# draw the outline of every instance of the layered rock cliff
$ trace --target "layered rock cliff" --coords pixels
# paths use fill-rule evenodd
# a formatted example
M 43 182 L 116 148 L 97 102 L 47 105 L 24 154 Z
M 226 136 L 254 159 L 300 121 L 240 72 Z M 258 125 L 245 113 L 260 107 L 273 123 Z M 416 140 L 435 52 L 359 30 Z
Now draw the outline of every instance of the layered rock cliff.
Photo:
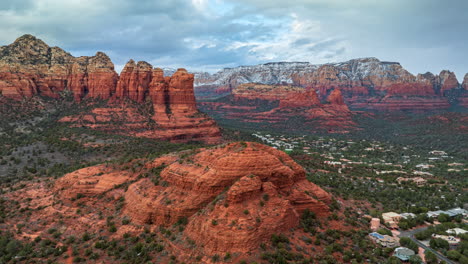
M 159 182 L 164 184 L 155 185 L 146 178 L 130 185 L 125 195 L 126 202 L 123 213 L 131 218 L 133 223 L 169 226 L 184 218 L 189 219 L 185 234 L 203 247 L 205 253 L 210 255 L 223 252 L 247 252 L 256 249 L 260 243 L 270 238 L 273 233 L 281 232 L 298 225 L 301 213 L 308 208 L 320 217 L 327 216 L 329 212 L 327 204 L 331 203 L 331 196 L 320 188 L 306 180 L 304 170 L 283 152 L 261 144 L 249 143 L 234 143 L 214 149 L 203 150 L 176 161 L 168 162 L 167 157 L 160 163 L 157 159 L 154 164 L 159 165 L 163 163 L 167 166 L 161 171 Z
M 58 98 L 63 90 L 68 90 L 72 92 L 74 99 L 78 102 L 84 99 L 100 99 L 109 100 L 105 107 L 92 108 L 88 111 L 75 116 L 64 117 L 60 121 L 71 123 L 72 126 L 83 126 L 121 134 L 163 139 L 181 142 L 192 140 L 198 140 L 216 144 L 220 139 L 220 132 L 214 121 L 198 111 L 193 90 L 193 75 L 182 69 L 177 70 L 172 77 L 164 76 L 162 69 L 154 69 L 149 63 L 142 61 L 135 63 L 132 59 L 127 63 L 119 77 L 114 70 L 114 65 L 106 54 L 99 52 L 94 56 L 77 58 L 57 47 L 50 47 L 41 40 L 29 35 L 24 35 L 11 44 L 0 48 L 0 95 L 9 98 L 16 100 L 39 96 Z
M 58 47 L 50 47 L 41 40 L 29 35 L 24 35 L 11 44 L 3 47 L 0 51 L 0 93 L 4 96 L 18 100 L 24 98 L 28 98 L 36 95 L 57 98 L 60 92 L 67 89 L 72 91 L 75 99 L 78 101 L 85 97 L 108 99 L 115 90 L 115 86 L 118 79 L 118 75 L 114 70 L 114 66 L 108 56 L 101 52 L 91 57 L 80 57 L 76 58 Z
M 428 73 L 415 76 L 408 72 L 398 62 L 386 62 L 373 58 L 361 58 L 339 63 L 316 65 L 304 62 L 284 62 L 224 69 L 212 75 L 204 73 L 197 73 L 200 79 L 196 81 L 196 86 L 205 90 L 209 87 L 227 89 L 231 90 L 233 94 L 238 87 L 246 83 L 253 83 L 273 85 L 285 84 L 311 88 L 317 91 L 321 99 L 325 99 L 331 91 L 337 88 L 341 90 L 345 101 L 351 108 L 358 108 L 388 110 L 435 110 L 446 109 L 450 107 L 449 97 L 447 97 L 448 91 L 461 89 L 454 73 L 449 71 L 442 71 L 438 76 Z
M 153 67 L 148 63 L 140 60 L 137 64 L 131 59 L 125 66 L 121 72 L 119 80 L 117 84 L 116 91 L 114 98 L 119 99 L 123 99 L 128 98 L 137 102 L 143 102 L 148 95 L 149 87 L 152 77 L 152 73 Z
M 95 108 L 86 113 L 62 118 L 60 121 L 70 123 L 74 126 L 82 126 L 114 133 L 134 136 L 168 140 L 176 142 L 201 141 L 208 143 L 218 143 L 222 137 L 220 131 L 214 120 L 197 110 L 193 88 L 193 75 L 188 73 L 185 69 L 179 69 L 170 77 L 164 77 L 162 69 L 152 69 L 151 65 L 145 62 L 139 62 L 133 69 L 134 62 L 130 61 L 123 71 L 117 87 L 117 92 L 112 98 L 113 102 L 104 107 Z
M 213 116 L 218 116 L 224 119 L 232 119 L 250 123 L 256 123 L 268 126 L 274 125 L 280 128 L 297 129 L 309 131 L 314 131 L 325 130 L 331 132 L 345 133 L 356 128 L 357 124 L 352 119 L 352 113 L 344 102 L 340 89 L 334 89 L 327 98 L 320 100 L 315 90 L 311 88 L 305 89 L 301 87 L 288 85 L 276 85 L 254 84 L 249 83 L 247 84 L 242 84 L 233 89 L 229 100 L 220 100 L 213 102 L 205 102 L 200 104 L 201 109 Z

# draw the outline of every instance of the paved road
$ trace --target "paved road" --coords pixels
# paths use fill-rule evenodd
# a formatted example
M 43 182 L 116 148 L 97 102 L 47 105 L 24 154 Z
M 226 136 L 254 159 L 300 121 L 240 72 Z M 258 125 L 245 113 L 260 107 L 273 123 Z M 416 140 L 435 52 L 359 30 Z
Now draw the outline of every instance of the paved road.
M 449 264 L 456 264 L 456 262 L 454 262 L 446 257 L 440 253 L 425 245 L 419 241 L 420 240 L 415 239 L 414 234 L 427 229 L 429 227 L 423 227 L 421 228 L 415 229 L 407 231 L 401 231 L 399 237 L 408 237 L 420 247 L 421 247 L 425 250 L 428 250 L 432 252 L 436 255 L 439 260 L 442 260 Z

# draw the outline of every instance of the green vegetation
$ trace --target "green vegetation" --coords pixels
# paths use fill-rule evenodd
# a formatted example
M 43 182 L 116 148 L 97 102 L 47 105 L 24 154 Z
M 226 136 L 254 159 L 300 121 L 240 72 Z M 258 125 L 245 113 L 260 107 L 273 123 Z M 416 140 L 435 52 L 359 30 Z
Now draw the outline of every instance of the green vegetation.
M 252 135 L 252 131 L 263 131 L 277 138 L 285 137 L 289 143 L 297 142 L 290 156 L 306 169 L 307 178 L 336 196 L 329 208 L 333 211 L 327 219 L 318 219 L 314 212 L 306 210 L 301 216 L 299 226 L 290 230 L 297 238 L 277 233 L 259 247 L 259 255 L 263 263 L 401 263 L 390 255 L 393 250 L 376 247 L 368 238 L 368 222 L 361 215 L 368 214 L 377 217 L 384 211 L 411 212 L 416 214 L 415 218 L 402 219 L 399 224 L 400 229 L 409 229 L 429 221 L 425 213 L 430 210 L 447 209 L 468 203 L 467 182 L 464 170 L 453 170 L 449 163 L 465 163 L 467 156 L 460 150 L 467 137 L 457 133 L 440 136 L 457 125 L 452 123 L 446 127 L 436 125 L 435 132 L 426 133 L 428 126 L 421 115 L 393 123 L 380 120 L 364 120 L 364 130 L 345 135 L 313 135 L 307 131 L 302 118 L 290 118 L 290 131 L 267 124 L 244 124 L 238 121 L 222 121 L 225 140 L 241 141 L 241 146 L 246 147 L 246 141 L 262 141 Z M 112 168 L 118 167 L 135 174 L 140 178 L 149 178 L 154 185 L 168 186 L 159 176 L 166 164 L 147 170 L 143 164 L 159 156 L 170 152 L 186 150 L 179 163 L 194 163 L 188 158 L 194 149 L 205 146 L 199 143 L 178 144 L 148 139 L 117 135 L 79 127 L 70 127 L 56 121 L 63 117 L 88 110 L 91 106 L 85 103 L 76 105 L 66 98 L 62 101 L 50 103 L 56 111 L 41 111 L 39 105 L 23 113 L 7 106 L 1 110 L 0 129 L 0 195 L 26 188 L 28 182 L 40 182 L 50 187 L 53 180 L 79 168 L 102 163 Z M 159 232 L 151 232 L 148 226 L 140 227 L 146 230 L 140 234 L 125 233 L 119 238 L 114 237 L 138 225 L 120 214 L 125 201 L 121 193 L 114 198 L 100 197 L 113 204 L 112 208 L 86 208 L 87 195 L 80 193 L 71 199 L 77 205 L 76 218 L 92 213 L 103 223 L 102 230 L 72 233 L 67 225 L 75 220 L 58 215 L 58 223 L 54 226 L 32 221 L 33 227 L 26 226 L 33 211 L 45 208 L 29 207 L 31 200 L 17 201 L 0 196 L 0 225 L 11 219 L 24 218 L 24 222 L 15 223 L 0 231 L 0 263 L 58 263 L 71 256 L 76 263 L 108 262 L 125 263 L 178 263 L 175 256 L 166 250 L 168 241 L 191 249 L 197 247 L 196 242 L 186 238 L 183 232 L 189 220 L 181 217 L 172 227 L 159 227 Z M 466 226 L 441 214 L 437 220 L 443 223 L 415 235 L 417 239 L 430 240 L 430 244 L 453 260 L 466 264 L 468 256 L 468 244 L 465 236 L 457 249 L 450 250 L 446 242 L 431 238 L 432 233 L 443 234 L 449 228 Z M 427 184 L 421 186 L 408 182 L 397 183 L 397 177 L 411 177 L 417 165 L 423 163 L 433 166 L 422 171 L 433 174 L 427 178 Z M 199 263 L 205 257 L 215 262 L 232 261 L 239 258 L 234 251 L 221 254 L 195 257 Z M 35 228 L 47 230 L 33 240 L 15 240 L 12 232 L 19 234 L 36 232 Z M 430 161 L 428 151 L 435 149 L 446 150 L 450 158 Z M 347 231 L 334 230 L 330 222 L 343 221 Z M 401 244 L 417 251 L 416 243 L 402 237 Z M 273 201 L 264 193 L 258 204 L 266 207 Z M 434 254 L 426 252 L 427 263 L 436 263 Z M 388 229 L 379 229 L 378 233 L 391 235 Z M 326 161 L 341 162 L 340 166 L 328 165 Z M 254 214 L 246 209 L 242 212 L 247 218 Z M 212 228 L 218 225 L 218 219 L 211 219 Z M 146 105 L 142 105 L 138 111 L 149 111 Z M 376 174 L 377 172 L 398 170 L 398 172 Z M 412 258 L 410 263 L 418 263 L 420 259 Z M 268 109 L 275 105 L 264 104 L 263 108 Z M 166 199 L 166 205 L 178 202 Z M 62 201 L 55 201 L 54 206 L 61 206 Z M 128 185 L 115 186 L 124 190 Z M 67 256 L 69 247 L 73 255 Z M 423 123 L 412 124 L 416 119 Z M 96 100 L 95 105 L 104 104 Z
M 408 248 L 411 249 L 416 252 L 418 251 L 418 245 L 409 238 L 407 237 L 402 237 L 400 240 L 400 245 Z

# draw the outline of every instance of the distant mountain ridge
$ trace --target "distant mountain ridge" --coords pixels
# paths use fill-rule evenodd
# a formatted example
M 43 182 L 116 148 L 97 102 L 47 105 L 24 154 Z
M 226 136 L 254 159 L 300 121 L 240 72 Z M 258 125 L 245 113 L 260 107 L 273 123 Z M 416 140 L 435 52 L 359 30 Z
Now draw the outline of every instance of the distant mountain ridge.
M 239 84 L 246 83 L 278 84 L 282 82 L 285 84 L 294 84 L 296 80 L 292 77 L 296 74 L 305 74 L 314 72 L 324 65 L 329 65 L 336 66 L 356 61 L 373 60 L 379 60 L 375 58 L 362 58 L 348 61 L 347 62 L 320 64 L 313 64 L 309 62 L 271 62 L 263 64 L 248 66 L 241 66 L 229 68 L 225 68 L 213 74 L 205 73 L 195 73 L 195 76 L 198 77 L 195 86 L 208 85 L 214 84 L 219 85 L 224 85 L 229 83 L 225 81 L 233 81 Z M 381 62 L 382 65 L 400 64 L 397 62 Z
M 437 75 L 428 72 L 423 74 L 412 75 L 397 62 L 389 62 L 370 57 L 351 60 L 344 62 L 321 64 L 314 64 L 307 62 L 274 62 L 251 66 L 242 66 L 224 69 L 216 73 L 194 72 L 195 95 L 200 99 L 231 94 L 237 94 L 236 89 L 243 84 L 290 85 L 315 90 L 321 100 L 326 99 L 333 90 L 339 89 L 347 105 L 352 109 L 405 110 L 445 110 L 455 106 L 468 107 L 468 73 L 460 84 L 454 73 L 447 70 L 442 71 Z M 114 65 L 106 54 L 98 51 L 95 56 L 75 57 L 58 47 L 52 47 L 31 35 L 24 35 L 8 46 L 0 47 L 0 95 L 17 100 L 38 95 L 55 98 L 64 90 L 70 90 L 77 101 L 87 98 L 96 98 L 118 100 L 124 97 L 140 102 L 150 97 L 150 86 L 152 79 L 153 66 L 144 61 L 138 62 L 129 61 L 120 75 L 115 72 Z M 167 68 L 164 73 L 165 76 L 173 75 L 176 70 Z
M 468 74 L 466 74 L 462 83 L 458 81 L 454 73 L 446 70 L 437 75 L 428 72 L 424 74 L 413 75 L 402 67 L 400 63 L 383 61 L 371 57 L 354 59 L 345 62 L 321 64 L 313 64 L 306 62 L 278 62 L 249 66 L 243 66 L 232 68 L 226 68 L 214 74 L 204 73 L 195 73 L 195 84 L 196 90 L 219 92 L 234 91 L 240 84 L 251 83 L 274 85 L 284 84 L 311 88 L 316 90 L 321 98 L 325 98 L 335 89 L 341 89 L 346 102 L 352 107 L 361 108 L 399 110 L 429 110 L 448 109 L 453 103 L 464 107 L 468 107 Z

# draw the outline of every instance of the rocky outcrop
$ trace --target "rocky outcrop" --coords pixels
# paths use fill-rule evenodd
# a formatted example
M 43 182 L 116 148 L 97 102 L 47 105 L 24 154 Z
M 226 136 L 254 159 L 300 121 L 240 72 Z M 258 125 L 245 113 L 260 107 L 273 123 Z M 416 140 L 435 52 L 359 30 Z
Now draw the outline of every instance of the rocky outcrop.
M 86 196 L 95 196 L 100 195 L 136 177 L 137 176 L 126 171 L 116 170 L 111 169 L 105 165 L 97 165 L 90 167 L 84 168 L 67 174 L 56 181 L 53 190 L 56 195 L 62 199 L 67 199 L 72 200 L 81 195 Z
M 311 107 L 318 106 L 320 105 L 320 101 L 315 90 L 309 89 L 308 91 L 294 92 L 290 94 L 283 99 L 280 99 L 279 106 L 279 108 L 307 108 Z
M 439 74 L 438 79 L 438 84 L 440 88 L 440 93 L 442 94 L 446 91 L 453 89 L 455 89 L 459 87 L 459 84 L 457 79 L 454 73 L 450 71 L 444 70 Z
M 163 227 L 170 229 L 173 224 L 184 223 L 186 229 L 179 229 L 183 236 L 197 243 L 189 248 L 179 247 L 182 241 L 172 241 L 179 244 L 176 248 L 166 248 L 176 254 L 178 250 L 185 250 L 181 254 L 190 255 L 192 250 L 207 256 L 229 252 L 233 254 L 255 252 L 261 243 L 269 241 L 272 234 L 287 233 L 298 225 L 303 212 L 307 210 L 314 212 L 321 223 L 330 215 L 329 205 L 332 200 L 332 196 L 306 178 L 306 171 L 284 152 L 258 143 L 248 142 L 237 142 L 210 148 L 191 150 L 169 154 L 153 160 L 139 159 L 123 164 L 103 164 L 80 169 L 65 175 L 56 181 L 50 191 L 52 208 L 77 216 L 76 211 L 78 207 L 89 212 L 88 208 L 95 207 L 102 211 L 107 205 L 111 213 L 118 200 L 122 203 L 119 210 L 114 212 L 114 219 L 129 219 L 133 228 L 119 227 L 119 237 L 127 230 L 132 231 L 143 230 L 143 225 L 152 229 Z M 93 209 L 90 215 L 85 214 L 80 216 L 85 223 L 95 223 L 98 219 L 98 211 Z M 137 170 L 130 170 L 135 163 L 141 164 Z M 99 223 L 105 225 L 105 220 Z
M 125 66 L 120 75 L 119 80 L 117 84 L 115 98 L 118 99 L 123 99 L 128 98 L 132 100 L 140 103 L 144 101 L 147 96 L 149 92 L 149 85 L 151 81 L 152 77 L 152 71 L 153 67 L 148 63 L 140 60 L 137 64 L 131 59 Z
M 193 92 L 193 75 L 187 73 L 186 69 L 180 69 L 170 77 L 164 77 L 162 69 L 153 69 L 149 64 L 140 62 L 136 65 L 131 60 L 125 68 L 119 81 L 117 96 L 113 97 L 114 102 L 109 104 L 105 107 L 91 109 L 89 112 L 63 118 L 59 121 L 69 123 L 73 126 L 87 127 L 112 133 L 167 140 L 175 142 L 200 141 L 211 144 L 219 143 L 221 136 L 220 130 L 214 121 L 206 115 L 198 111 Z M 137 68 L 131 68 L 132 64 Z
M 329 102 L 333 105 L 345 105 L 343 97 L 340 90 L 338 89 L 336 89 L 332 91 L 328 97 L 327 100 Z
M 225 146 L 212 149 L 201 150 L 171 163 L 155 161 L 155 165 L 165 163 L 166 167 L 160 173 L 160 184 L 156 185 L 147 179 L 143 179 L 129 186 L 128 190 L 125 194 L 125 204 L 123 214 L 129 216 L 133 223 L 170 226 L 182 218 L 188 218 L 188 224 L 185 233 L 204 248 L 206 254 L 225 252 L 246 252 L 256 249 L 260 243 L 270 238 L 273 233 L 277 233 L 298 225 L 301 213 L 306 209 L 314 211 L 319 217 L 325 217 L 329 213 L 327 204 L 331 202 L 330 195 L 317 186 L 306 180 L 304 170 L 283 152 L 257 143 L 232 143 Z
M 78 101 L 85 97 L 108 99 L 114 91 L 118 76 L 114 70 L 114 66 L 108 57 L 104 53 L 98 52 L 95 56 L 89 57 L 82 57 L 76 58 L 58 47 L 50 47 L 41 40 L 29 35 L 24 35 L 10 45 L 2 47 L 0 51 L 0 92 L 3 96 L 18 100 L 31 97 L 35 95 L 57 98 L 60 92 L 67 89 L 72 91 L 75 99 Z
M 64 117 L 60 121 L 71 123 L 72 126 L 83 126 L 115 133 L 183 142 L 192 140 L 210 143 L 217 143 L 220 139 L 220 133 L 219 129 L 213 120 L 198 111 L 193 90 L 193 75 L 188 73 L 185 69 L 180 69 L 170 77 L 165 77 L 162 69 L 154 69 L 149 63 L 141 61 L 136 64 L 132 59 L 127 63 L 119 77 L 114 70 L 114 65 L 106 54 L 99 52 L 94 56 L 76 58 L 59 48 L 55 47 L 50 47 L 42 41 L 30 35 L 24 35 L 10 45 L 0 48 L 0 95 L 17 100 L 28 98 L 38 95 L 48 97 L 58 98 L 61 91 L 70 90 L 76 102 L 88 98 L 111 99 L 106 106 L 93 109 L 75 116 Z
M 170 138 L 176 141 L 200 140 L 210 143 L 217 143 L 220 139 L 220 131 L 215 122 L 206 115 L 198 111 L 196 104 L 194 93 L 193 84 L 194 79 L 193 74 L 189 74 L 185 69 L 179 69 L 170 77 L 163 77 L 163 72 L 159 69 L 155 69 L 152 74 L 153 78 L 150 84 L 150 95 L 152 99 L 154 112 L 152 118 L 158 125 L 158 127 L 164 129 L 157 134 L 164 137 Z

